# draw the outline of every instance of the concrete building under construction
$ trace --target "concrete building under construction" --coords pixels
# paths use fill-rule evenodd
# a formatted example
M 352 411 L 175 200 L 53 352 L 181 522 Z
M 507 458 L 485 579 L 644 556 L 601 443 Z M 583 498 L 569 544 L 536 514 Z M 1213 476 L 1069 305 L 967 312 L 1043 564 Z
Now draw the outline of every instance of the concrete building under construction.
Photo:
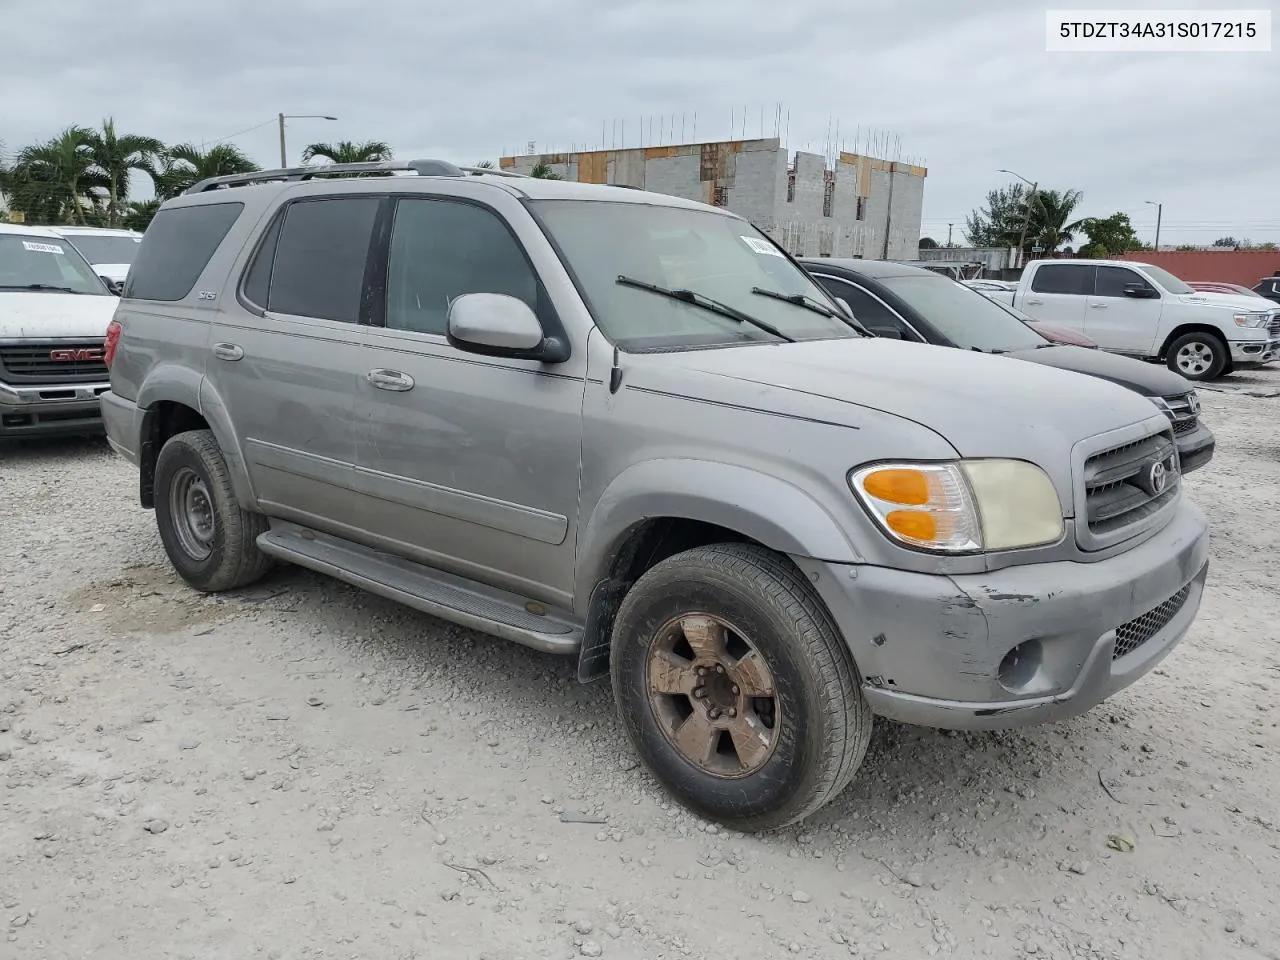
M 841 152 L 831 166 L 822 154 L 798 152 L 792 157 L 776 138 L 567 153 L 501 157 L 500 168 L 529 174 L 540 161 L 564 179 L 582 182 L 625 185 L 722 206 L 746 218 L 796 256 L 860 257 L 870 259 L 915 259 L 921 227 L 924 182 L 928 171 L 922 166 Z

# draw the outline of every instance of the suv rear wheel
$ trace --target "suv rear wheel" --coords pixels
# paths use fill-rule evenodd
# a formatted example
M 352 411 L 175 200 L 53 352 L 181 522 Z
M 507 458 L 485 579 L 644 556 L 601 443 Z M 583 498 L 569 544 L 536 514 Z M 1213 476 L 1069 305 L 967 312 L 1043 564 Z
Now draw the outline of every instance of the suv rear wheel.
M 1230 355 L 1224 342 L 1217 336 L 1204 332 L 1192 332 L 1179 337 L 1170 345 L 1167 355 L 1167 364 L 1170 369 L 1190 380 L 1203 381 L 1214 379 L 1223 373 L 1230 361 Z
M 612 682 L 622 722 L 643 761 L 675 796 L 699 814 L 742 830 L 769 829 L 800 820 L 830 800 L 848 784 L 866 752 L 873 718 L 860 689 L 852 657 L 826 611 L 801 574 L 786 558 L 752 545 L 724 544 L 697 548 L 669 558 L 645 573 L 626 595 L 617 616 L 612 643 Z
M 202 591 L 215 592 L 245 586 L 261 578 L 271 564 L 270 558 L 257 549 L 256 537 L 268 529 L 266 517 L 242 509 L 236 499 L 225 461 L 211 430 L 194 430 L 177 434 L 164 443 L 157 460 L 155 472 L 155 509 L 160 536 L 172 565 L 188 584 Z

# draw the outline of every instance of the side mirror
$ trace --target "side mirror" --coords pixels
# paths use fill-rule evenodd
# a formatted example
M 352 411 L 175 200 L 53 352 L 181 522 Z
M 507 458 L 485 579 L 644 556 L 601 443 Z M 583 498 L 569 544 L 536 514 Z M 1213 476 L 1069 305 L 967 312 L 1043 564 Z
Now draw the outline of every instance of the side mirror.
M 104 275 L 99 275 L 104 284 L 111 293 L 117 296 L 122 296 L 123 284 L 116 281 Z
M 874 327 L 870 326 L 868 327 L 877 338 L 892 339 L 903 340 L 901 331 L 895 327 Z
M 1127 297 L 1143 299 L 1154 298 L 1158 298 L 1158 293 L 1153 289 L 1143 284 L 1137 283 L 1130 283 L 1123 286 L 1123 293 Z
M 531 308 L 523 301 L 507 295 L 486 293 L 473 293 L 459 296 L 451 302 L 447 320 L 447 340 L 455 348 L 475 354 L 535 360 L 551 363 L 563 362 L 569 355 L 568 343 L 561 338 L 545 336 L 542 326 Z
M 835 297 L 834 300 L 836 304 L 841 308 L 848 317 L 854 317 L 853 311 L 848 303 L 845 299 L 839 297 Z

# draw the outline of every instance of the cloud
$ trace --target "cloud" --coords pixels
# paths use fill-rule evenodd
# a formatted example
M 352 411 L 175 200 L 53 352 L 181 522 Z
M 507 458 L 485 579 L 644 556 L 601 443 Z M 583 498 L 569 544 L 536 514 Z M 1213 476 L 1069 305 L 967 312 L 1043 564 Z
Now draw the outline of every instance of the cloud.
M 956 5 L 917 0 L 878 5 L 750 0 L 653 0 L 649 2 L 487 0 L 483 3 L 225 0 L 221 7 L 157 0 L 132 0 L 127 15 L 104 16 L 85 3 L 27 5 L 22 16 L 25 37 L 90 34 L 94 55 L 49 57 L 46 43 L 9 44 L 0 65 L 5 124 L 0 133 L 9 152 L 74 122 L 92 124 L 113 115 L 120 127 L 176 141 L 208 142 L 260 125 L 233 139 L 264 165 L 278 160 L 275 113 L 332 114 L 340 121 L 291 120 L 288 131 L 291 160 L 313 140 L 386 139 L 400 156 L 427 155 L 467 162 L 522 150 L 531 139 L 542 149 L 592 148 L 620 140 L 635 146 L 649 129 L 666 139 L 700 139 L 773 134 L 779 101 L 790 146 L 822 151 L 837 123 L 845 150 L 870 129 L 893 132 L 903 153 L 928 162 L 924 231 L 941 237 L 1004 178 L 995 169 L 1006 166 L 1049 187 L 1082 189 L 1085 215 L 1126 210 L 1147 235 L 1155 228 L 1150 199 L 1165 203 L 1162 240 L 1207 242 L 1223 234 L 1280 240 L 1280 207 L 1274 185 L 1280 157 L 1280 128 L 1272 121 L 1277 73 L 1274 54 L 1050 54 L 1044 51 L 1044 8 L 1017 0 Z

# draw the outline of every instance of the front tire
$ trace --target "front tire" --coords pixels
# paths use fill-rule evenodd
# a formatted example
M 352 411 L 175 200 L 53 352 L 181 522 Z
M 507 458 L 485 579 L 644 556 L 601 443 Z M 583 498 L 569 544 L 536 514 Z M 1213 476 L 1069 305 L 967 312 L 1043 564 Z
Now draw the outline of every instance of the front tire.
M 189 585 L 204 592 L 217 592 L 245 586 L 260 579 L 272 563 L 257 547 L 255 539 L 269 528 L 265 517 L 242 509 L 234 492 L 225 460 L 211 430 L 193 430 L 174 435 L 162 447 L 155 467 L 155 510 L 160 537 L 173 566 Z
M 1221 338 L 1213 334 L 1202 332 L 1192 332 L 1177 338 L 1170 346 L 1167 353 L 1167 364 L 1170 370 L 1192 381 L 1208 381 L 1220 376 L 1230 362 L 1230 355 L 1226 345 Z
M 801 820 L 836 796 L 850 782 L 867 749 L 873 721 L 850 653 L 830 617 L 802 575 L 786 558 L 754 545 L 722 544 L 693 549 L 664 560 L 645 573 L 626 595 L 617 616 L 612 641 L 611 673 L 620 719 L 643 762 L 679 801 L 703 816 L 746 832 L 774 828 Z

